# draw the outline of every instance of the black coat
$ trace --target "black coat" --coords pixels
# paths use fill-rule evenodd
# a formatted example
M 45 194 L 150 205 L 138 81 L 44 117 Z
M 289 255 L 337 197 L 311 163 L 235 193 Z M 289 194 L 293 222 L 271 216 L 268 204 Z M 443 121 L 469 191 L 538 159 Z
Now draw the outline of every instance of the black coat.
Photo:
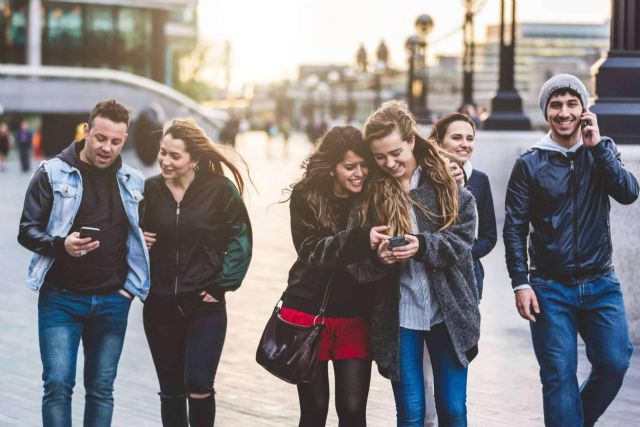
M 478 235 L 474 243 L 472 250 L 472 254 L 474 262 L 474 269 L 479 297 L 482 298 L 484 271 L 480 258 L 488 255 L 495 246 L 497 239 L 497 230 L 495 213 L 490 185 L 488 177 L 485 173 L 474 168 L 466 184 L 466 188 L 472 193 L 475 199 L 478 212 Z
M 298 257 L 289 272 L 288 285 L 284 298 L 284 306 L 312 314 L 318 313 L 328 281 L 332 282 L 325 314 L 330 317 L 359 317 L 368 315 L 372 290 L 371 286 L 357 282 L 346 269 L 347 265 L 367 257 L 375 257 L 375 252 L 370 249 L 369 238 L 369 228 L 355 226 L 347 229 L 346 225 L 354 197 L 347 199 L 329 198 L 334 208 L 338 229 L 335 233 L 320 224 L 314 211 L 299 191 L 293 190 L 290 202 L 291 228 L 292 238 Z
M 159 174 L 145 181 L 145 199 L 141 214 L 143 230 L 157 233 L 157 240 L 150 250 L 151 280 L 150 293 L 165 296 L 191 293 L 205 290 L 219 300 L 225 292 L 239 287 L 248 269 L 252 252 L 252 231 L 246 208 L 234 184 L 224 176 L 201 171 L 190 185 L 179 205 Z
M 610 196 L 623 205 L 633 203 L 638 197 L 639 189 L 637 180 L 621 163 L 620 154 L 611 138 L 603 137 L 600 143 L 591 148 L 581 147 L 575 152 L 570 152 L 566 156 L 558 152 L 533 148 L 524 153 L 515 163 L 508 185 L 505 206 L 506 214 L 503 232 L 508 270 L 514 287 L 529 282 L 529 273 L 568 283 L 605 274 L 612 269 L 612 246 L 609 220 Z M 527 262 L 527 235 L 529 240 L 530 270 Z

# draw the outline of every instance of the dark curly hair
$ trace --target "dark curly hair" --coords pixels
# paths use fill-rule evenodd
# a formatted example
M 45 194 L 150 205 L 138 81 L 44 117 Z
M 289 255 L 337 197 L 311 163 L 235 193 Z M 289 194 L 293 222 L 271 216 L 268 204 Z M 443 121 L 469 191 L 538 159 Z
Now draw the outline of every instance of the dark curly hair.
M 302 164 L 304 171 L 302 178 L 291 186 L 290 190 L 299 192 L 314 212 L 317 221 L 324 227 L 333 232 L 337 232 L 336 216 L 328 200 L 333 192 L 334 177 L 330 173 L 335 170 L 337 164 L 341 162 L 348 151 L 352 151 L 364 159 L 370 171 L 376 165 L 360 130 L 352 126 L 334 126 L 320 140 L 316 150 L 306 158 Z

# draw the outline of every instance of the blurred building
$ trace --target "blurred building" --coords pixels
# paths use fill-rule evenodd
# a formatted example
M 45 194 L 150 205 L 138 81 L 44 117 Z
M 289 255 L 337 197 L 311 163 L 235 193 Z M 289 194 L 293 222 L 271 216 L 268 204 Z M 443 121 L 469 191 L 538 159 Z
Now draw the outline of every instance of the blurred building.
M 192 100 L 172 89 L 179 77 L 178 72 L 181 58 L 193 50 L 197 41 L 197 0 L 96 0 L 74 1 L 46 0 L 0 0 L 0 84 L 4 88 L 0 93 L 0 102 L 6 114 L 36 116 L 42 117 L 43 145 L 47 154 L 55 152 L 71 138 L 65 139 L 69 129 L 74 128 L 79 120 L 85 120 L 88 109 L 99 100 L 112 97 L 117 99 L 132 109 L 134 121 L 143 110 L 157 122 L 176 116 L 193 116 L 210 132 L 214 133 L 220 124 L 212 119 Z
M 521 23 L 516 26 L 515 84 L 525 103 L 537 102 L 539 88 L 551 75 L 562 72 L 575 74 L 591 87 L 590 67 L 609 50 L 610 22 L 603 22 L 602 24 L 534 23 Z M 486 30 L 486 42 L 476 44 L 476 62 L 474 88 L 479 98 L 488 98 L 497 88 L 499 64 L 499 25 L 489 25 Z

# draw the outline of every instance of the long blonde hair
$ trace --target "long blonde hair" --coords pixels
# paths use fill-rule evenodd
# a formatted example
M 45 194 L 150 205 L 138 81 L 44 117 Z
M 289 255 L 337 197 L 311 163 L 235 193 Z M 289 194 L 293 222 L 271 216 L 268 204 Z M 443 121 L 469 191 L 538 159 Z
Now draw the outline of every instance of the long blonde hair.
M 427 140 L 420 135 L 414 118 L 405 104 L 397 101 L 390 101 L 385 103 L 366 120 L 364 131 L 365 140 L 370 144 L 374 141 L 384 138 L 397 129 L 400 133 L 403 141 L 407 142 L 415 140 L 413 154 L 418 165 L 422 167 L 422 174 L 433 185 L 437 198 L 438 212 L 433 212 L 411 198 L 409 193 L 396 178 L 384 173 L 371 180 L 368 195 L 365 199 L 360 213 L 361 221 L 372 220 L 377 224 L 390 225 L 389 233 L 396 235 L 412 233 L 410 207 L 416 207 L 430 220 L 438 225 L 439 230 L 443 230 L 456 222 L 458 214 L 458 186 L 448 170 L 446 161 L 435 141 Z

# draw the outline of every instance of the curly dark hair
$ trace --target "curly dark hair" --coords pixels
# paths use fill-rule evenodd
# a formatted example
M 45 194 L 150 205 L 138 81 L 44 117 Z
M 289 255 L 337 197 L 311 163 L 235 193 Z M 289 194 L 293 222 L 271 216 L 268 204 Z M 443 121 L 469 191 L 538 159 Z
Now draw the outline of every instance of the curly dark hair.
M 130 112 L 125 106 L 112 99 L 104 101 L 102 101 L 96 104 L 91 110 L 88 121 L 89 127 L 93 127 L 93 122 L 96 117 L 101 117 L 106 118 L 116 123 L 125 123 L 128 129 L 130 122 Z
M 370 171 L 376 165 L 360 130 L 352 126 L 334 126 L 320 140 L 316 150 L 304 160 L 301 167 L 304 171 L 302 178 L 291 186 L 289 190 L 299 192 L 314 212 L 317 221 L 324 227 L 333 232 L 337 232 L 336 216 L 328 200 L 333 192 L 334 177 L 330 173 L 335 170 L 337 164 L 341 162 L 348 151 L 352 151 L 364 159 Z

